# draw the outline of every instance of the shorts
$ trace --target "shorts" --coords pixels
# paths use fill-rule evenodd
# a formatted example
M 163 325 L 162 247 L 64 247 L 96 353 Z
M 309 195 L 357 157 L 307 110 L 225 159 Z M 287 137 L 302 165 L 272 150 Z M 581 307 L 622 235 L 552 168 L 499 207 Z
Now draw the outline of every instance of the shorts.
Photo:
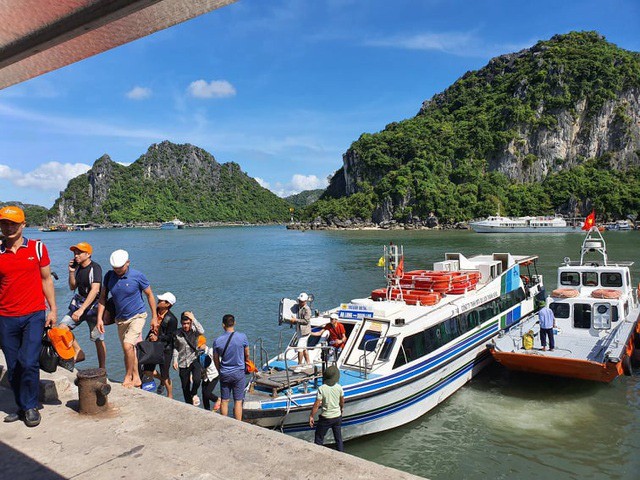
M 141 337 L 141 334 L 146 321 L 147 314 L 145 311 L 144 313 L 138 314 L 128 319 L 116 319 L 116 323 L 118 327 L 118 334 L 122 344 L 127 343 L 132 345 L 136 345 Z
M 296 345 L 296 351 L 300 352 L 305 351 L 308 343 L 309 337 L 311 335 L 305 335 L 305 336 L 300 337 Z
M 79 321 L 77 322 L 74 321 L 71 316 L 72 312 L 68 312 L 60 321 L 57 325 L 62 325 L 67 326 L 70 331 L 73 331 L 75 327 L 86 321 L 90 331 L 90 339 L 94 342 L 98 340 L 104 341 L 104 334 L 100 333 L 97 328 L 97 317 L 92 315 L 86 315 L 81 316 Z
M 244 371 L 239 370 L 234 372 L 224 374 L 220 374 L 220 384 L 221 400 L 229 400 L 232 393 L 234 401 L 240 401 L 244 400 L 244 394 L 246 379 Z

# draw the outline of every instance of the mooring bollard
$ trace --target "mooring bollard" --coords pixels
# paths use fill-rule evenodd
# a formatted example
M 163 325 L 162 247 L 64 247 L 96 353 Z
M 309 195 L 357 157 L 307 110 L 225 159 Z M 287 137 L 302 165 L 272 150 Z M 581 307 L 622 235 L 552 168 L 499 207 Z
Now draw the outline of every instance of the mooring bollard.
M 79 399 L 79 412 L 82 414 L 94 414 L 106 411 L 108 408 L 108 401 L 107 397 L 111 390 L 111 386 L 107 383 L 106 374 L 106 370 L 101 368 L 79 370 L 75 382 L 78 387 Z

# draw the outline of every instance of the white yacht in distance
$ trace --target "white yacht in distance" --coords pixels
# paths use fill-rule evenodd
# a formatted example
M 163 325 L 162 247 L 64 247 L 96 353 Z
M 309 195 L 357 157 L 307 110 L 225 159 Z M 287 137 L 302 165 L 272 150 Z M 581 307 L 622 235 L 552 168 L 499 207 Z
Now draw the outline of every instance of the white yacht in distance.
M 310 336 L 306 347 L 312 364 L 300 367 L 297 363 L 296 336 L 274 357 L 270 358 L 259 339 L 254 350 L 254 357 L 261 368 L 252 378 L 244 405 L 244 420 L 261 426 L 280 430 L 291 435 L 312 440 L 314 431 L 309 424 L 309 415 L 326 366 L 334 363 L 339 369 L 345 400 L 342 428 L 344 438 L 349 439 L 393 428 L 410 422 L 437 406 L 466 383 L 492 360 L 485 344 L 501 332 L 508 331 L 535 311 L 534 299 L 543 291 L 542 278 L 535 270 L 536 256 L 496 253 L 466 257 L 460 253 L 446 253 L 444 261 L 434 263 L 434 269 L 404 272 L 401 246 L 390 245 L 384 256 L 388 287 L 374 290 L 368 298 L 359 298 L 312 317 L 311 326 L 319 335 L 332 314 L 337 314 L 348 336 L 344 348 L 335 354 L 323 336 Z M 282 299 L 279 318 L 284 324 L 291 318 L 293 301 Z
M 185 223 L 176 218 L 172 220 L 167 222 L 162 223 L 160 227 L 162 229 L 169 230 L 180 229 L 184 228 Z
M 480 221 L 470 222 L 469 226 L 477 233 L 581 233 L 581 229 L 582 225 L 570 225 L 561 217 L 556 216 L 550 217 L 535 217 L 531 216 L 511 218 L 496 215 Z

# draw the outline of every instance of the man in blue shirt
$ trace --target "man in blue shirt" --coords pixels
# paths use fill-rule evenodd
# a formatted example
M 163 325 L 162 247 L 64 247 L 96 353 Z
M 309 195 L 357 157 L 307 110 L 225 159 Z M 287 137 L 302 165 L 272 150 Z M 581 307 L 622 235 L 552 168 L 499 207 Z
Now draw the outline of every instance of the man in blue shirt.
M 233 315 L 227 313 L 223 318 L 223 326 L 225 333 L 217 338 L 214 343 L 214 354 L 213 359 L 220 376 L 221 404 L 220 414 L 228 416 L 228 405 L 232 392 L 234 400 L 234 419 L 242 420 L 243 405 L 245 384 L 245 364 L 250 358 L 250 354 L 248 340 L 245 334 L 235 331 L 235 319 Z
M 542 348 L 543 351 L 546 351 L 547 339 L 548 336 L 549 342 L 549 351 L 553 351 L 555 347 L 553 328 L 555 327 L 555 318 L 553 312 L 549 307 L 545 305 L 538 311 L 540 329 L 540 333 Z
M 118 327 L 118 332 L 123 349 L 125 366 L 126 371 L 122 386 L 129 388 L 141 386 L 137 358 L 135 354 L 135 347 L 140 337 L 146 321 L 147 314 L 142 294 L 145 294 L 152 313 L 151 330 L 157 333 L 158 327 L 155 298 L 146 276 L 141 272 L 131 268 L 128 253 L 124 250 L 115 250 L 110 257 L 110 264 L 114 268 L 105 275 L 103 288 L 100 295 L 97 318 L 97 327 L 100 333 L 104 333 L 104 324 L 103 317 L 107 303 L 107 296 L 110 291 L 115 309 L 114 319 Z

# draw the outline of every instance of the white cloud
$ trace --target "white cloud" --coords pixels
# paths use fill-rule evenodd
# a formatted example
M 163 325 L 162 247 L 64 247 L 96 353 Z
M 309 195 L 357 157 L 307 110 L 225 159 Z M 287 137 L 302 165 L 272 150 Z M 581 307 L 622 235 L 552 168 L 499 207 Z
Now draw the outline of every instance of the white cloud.
M 314 175 L 310 175 L 294 174 L 289 182 L 284 183 L 280 182 L 275 182 L 273 186 L 269 183 L 260 178 L 256 177 L 255 180 L 262 186 L 270 190 L 280 197 L 285 197 L 299 193 L 306 190 L 313 190 L 327 187 L 328 183 L 326 179 L 321 179 Z
M 298 191 L 311 190 L 322 188 L 324 188 L 327 186 L 326 179 L 320 179 L 314 175 L 308 175 L 294 174 L 290 183 L 293 189 Z
M 88 136 L 118 137 L 132 139 L 141 139 L 154 142 L 172 137 L 169 129 L 165 132 L 146 129 L 133 126 L 124 126 L 98 122 L 88 117 L 68 117 L 60 116 L 21 109 L 0 103 L 0 115 L 13 119 L 26 121 L 40 125 L 43 132 Z
M 0 165 L 0 178 L 6 179 L 18 187 L 32 187 L 42 190 L 50 190 L 54 189 L 58 191 L 63 190 L 67 185 L 68 181 L 75 177 L 87 172 L 91 167 L 88 165 L 80 163 L 70 164 L 68 163 L 64 164 L 57 162 L 48 162 L 41 165 L 32 171 L 25 173 L 9 167 L 5 165 Z
M 10 167 L 9 166 L 0 164 L 0 179 L 9 179 L 9 180 L 18 176 L 22 174 L 19 171 L 15 170 Z
M 236 94 L 236 89 L 231 83 L 225 80 L 214 80 L 209 83 L 201 79 L 191 83 L 187 90 L 190 95 L 196 98 L 221 98 L 233 96 Z
M 256 182 L 262 187 L 266 189 L 270 189 L 270 184 L 261 178 L 259 177 L 255 177 Z M 1 173 L 0 171 L 0 175 L 1 177 Z
M 152 89 L 145 87 L 135 86 L 133 89 L 126 93 L 126 97 L 133 100 L 143 100 L 151 97 L 152 93 Z
M 429 32 L 412 35 L 401 35 L 364 41 L 365 46 L 395 48 L 426 51 L 436 51 L 461 56 L 481 57 L 485 58 L 521 50 L 532 43 L 497 45 L 499 44 L 489 44 L 477 35 L 475 31 L 467 32 L 451 32 L 437 33 Z

